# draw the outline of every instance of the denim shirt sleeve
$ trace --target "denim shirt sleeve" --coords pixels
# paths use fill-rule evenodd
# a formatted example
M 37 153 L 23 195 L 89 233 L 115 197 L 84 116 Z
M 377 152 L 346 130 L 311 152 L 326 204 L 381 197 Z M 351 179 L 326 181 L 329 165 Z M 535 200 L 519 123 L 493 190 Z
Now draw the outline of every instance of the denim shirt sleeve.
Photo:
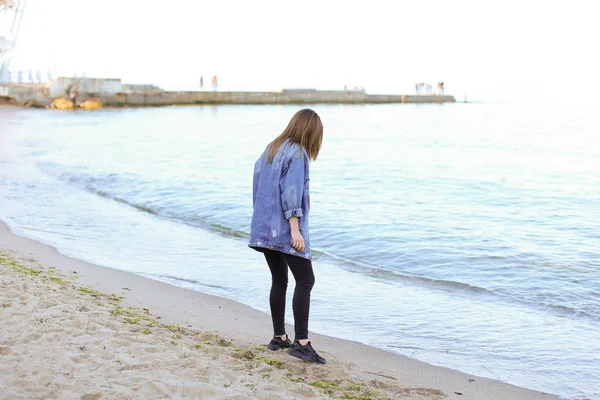
M 303 152 L 299 151 L 292 155 L 287 165 L 284 165 L 280 181 L 281 199 L 285 218 L 289 220 L 292 217 L 297 217 L 299 218 L 303 216 L 302 207 L 303 192 L 306 179 L 305 176 L 305 166 L 306 161 Z
M 255 206 L 258 189 L 259 178 L 261 166 L 261 159 L 259 159 L 255 164 L 254 168 L 253 179 L 253 207 Z

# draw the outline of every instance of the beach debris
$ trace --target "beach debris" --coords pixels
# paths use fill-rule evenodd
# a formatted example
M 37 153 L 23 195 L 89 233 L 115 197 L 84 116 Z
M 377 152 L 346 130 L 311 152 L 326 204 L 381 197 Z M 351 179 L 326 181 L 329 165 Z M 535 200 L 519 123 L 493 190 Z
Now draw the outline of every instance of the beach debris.
M 255 356 L 253 352 L 249 350 L 247 350 L 240 354 L 240 357 L 243 359 L 250 360 L 254 359 Z
M 463 395 L 463 393 L 459 392 L 453 392 L 458 395 Z
M 51 103 L 49 107 L 53 109 L 66 110 L 75 108 L 75 104 L 69 100 L 61 98 L 57 98 L 59 99 L 56 99 Z
M 228 341 L 224 339 L 220 339 L 217 341 L 217 345 L 221 347 L 230 347 L 232 346 L 232 342 Z
M 98 109 L 103 107 L 103 105 L 99 100 L 95 99 L 89 99 L 84 102 L 80 104 L 79 105 L 80 108 L 87 109 Z

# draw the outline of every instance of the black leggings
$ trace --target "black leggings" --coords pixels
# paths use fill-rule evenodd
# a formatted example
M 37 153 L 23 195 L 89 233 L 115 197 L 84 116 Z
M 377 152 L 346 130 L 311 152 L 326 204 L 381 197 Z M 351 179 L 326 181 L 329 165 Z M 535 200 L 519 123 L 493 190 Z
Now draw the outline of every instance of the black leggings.
M 310 294 L 314 284 L 315 280 L 311 261 L 302 257 L 294 256 L 284 253 L 265 249 L 264 254 L 272 275 L 272 284 L 270 294 L 270 305 L 275 337 L 286 334 L 284 321 L 285 317 L 285 311 L 286 295 L 288 280 L 288 265 L 296 281 L 296 285 L 292 303 L 295 325 L 295 340 L 308 339 L 308 325 L 310 302 Z

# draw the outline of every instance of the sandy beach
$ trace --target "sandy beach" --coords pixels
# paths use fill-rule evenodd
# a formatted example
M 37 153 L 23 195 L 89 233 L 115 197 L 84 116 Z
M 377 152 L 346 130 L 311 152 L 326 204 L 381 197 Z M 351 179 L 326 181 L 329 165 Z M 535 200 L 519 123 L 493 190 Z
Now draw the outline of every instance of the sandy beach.
M 329 362 L 325 365 L 313 365 L 294 359 L 282 351 L 274 352 L 265 349 L 271 333 L 270 316 L 233 301 L 173 286 L 129 273 L 93 265 L 61 255 L 52 247 L 14 235 L 5 224 L 0 223 L 0 373 L 0 399 L 152 399 L 156 398 L 223 399 L 259 398 L 263 399 L 326 398 L 369 399 L 552 399 L 557 397 L 431 365 L 354 342 L 313 334 L 311 340 Z

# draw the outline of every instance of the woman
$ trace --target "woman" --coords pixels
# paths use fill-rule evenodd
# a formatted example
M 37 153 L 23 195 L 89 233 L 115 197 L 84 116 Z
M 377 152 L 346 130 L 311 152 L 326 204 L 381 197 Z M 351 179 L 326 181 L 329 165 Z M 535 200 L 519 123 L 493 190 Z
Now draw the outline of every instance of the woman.
M 310 294 L 315 281 L 311 261 L 308 226 L 308 216 L 310 207 L 309 190 L 309 161 L 316 160 L 322 144 L 323 126 L 319 117 L 312 109 L 302 109 L 295 114 L 284 131 L 268 145 L 262 155 L 255 164 L 253 186 L 253 213 L 251 227 L 250 247 L 263 252 L 272 275 L 272 284 L 270 294 L 270 305 L 274 331 L 274 336 L 268 346 L 272 351 L 287 348 L 290 355 L 311 362 L 325 364 L 325 359 L 318 355 L 308 339 L 308 325 L 310 302 Z M 288 277 L 288 266 L 297 282 L 293 299 L 293 309 L 295 325 L 295 339 L 293 343 L 288 338 L 285 329 L 285 306 Z

